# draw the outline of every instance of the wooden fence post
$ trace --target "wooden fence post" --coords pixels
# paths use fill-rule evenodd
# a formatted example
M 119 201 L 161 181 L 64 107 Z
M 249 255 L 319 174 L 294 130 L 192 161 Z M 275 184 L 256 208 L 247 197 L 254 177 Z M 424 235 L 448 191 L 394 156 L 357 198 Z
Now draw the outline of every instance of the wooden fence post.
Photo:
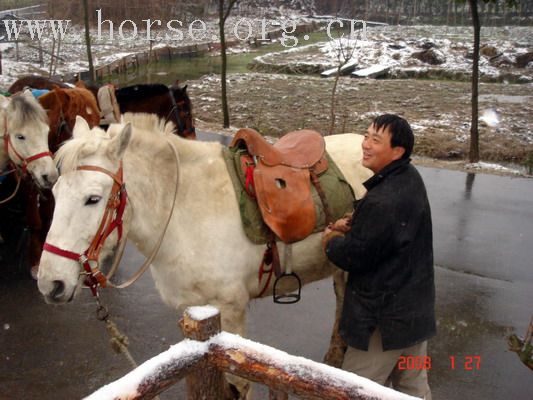
M 200 364 L 200 367 L 196 369 L 186 377 L 187 395 L 187 400 L 216 400 L 223 399 L 224 387 L 226 383 L 222 372 L 213 366 L 210 366 L 206 360 Z M 215 312 L 206 318 L 198 317 L 194 311 L 200 307 L 190 307 L 185 311 L 179 324 L 185 338 L 198 341 L 206 341 L 221 331 L 221 321 L 220 312 L 213 308 Z

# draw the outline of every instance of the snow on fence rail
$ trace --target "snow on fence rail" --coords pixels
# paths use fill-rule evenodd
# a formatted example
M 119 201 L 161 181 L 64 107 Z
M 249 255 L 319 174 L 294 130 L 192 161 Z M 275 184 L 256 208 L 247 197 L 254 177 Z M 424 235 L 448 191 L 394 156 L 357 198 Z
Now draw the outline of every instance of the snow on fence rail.
M 185 339 L 168 350 L 149 360 L 123 377 L 103 387 L 84 400 L 92 400 L 151 399 L 183 378 L 187 380 L 187 399 L 210 399 L 217 400 L 225 398 L 224 394 L 227 389 L 223 374 L 227 372 L 269 386 L 271 399 L 288 399 L 288 393 L 304 399 L 357 400 L 414 400 L 415 398 L 398 392 L 351 373 L 300 357 L 294 356 L 268 346 L 260 344 L 226 332 L 221 332 L 220 314 L 218 310 L 210 306 L 203 307 L 191 307 L 186 310 L 180 323 Z

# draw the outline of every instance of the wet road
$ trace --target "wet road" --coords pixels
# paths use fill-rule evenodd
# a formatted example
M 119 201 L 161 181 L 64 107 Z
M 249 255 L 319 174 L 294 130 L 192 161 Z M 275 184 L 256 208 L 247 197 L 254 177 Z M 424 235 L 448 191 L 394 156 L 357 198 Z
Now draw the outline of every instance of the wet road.
M 533 391 L 533 372 L 521 364 L 516 354 L 506 351 L 505 336 L 512 331 L 524 336 L 533 310 L 533 271 L 531 259 L 533 255 L 533 180 L 485 175 L 471 175 L 454 171 L 420 168 L 427 186 L 433 213 L 436 266 L 438 334 L 430 343 L 429 353 L 433 360 L 430 378 L 434 399 L 506 399 L 531 400 Z M 78 399 L 129 371 L 130 367 L 124 358 L 111 353 L 104 324 L 94 318 L 95 305 L 88 290 L 67 306 L 55 307 L 44 304 L 34 282 L 26 279 L 3 279 L 0 283 L 0 399 Z M 327 346 L 334 305 L 331 281 L 325 280 L 304 288 L 302 302 L 289 306 L 275 305 L 268 299 L 251 302 L 249 309 L 249 338 L 320 362 Z M 118 326 L 129 336 L 131 353 L 138 362 L 142 362 L 181 340 L 177 322 L 178 316 L 161 302 L 150 277 L 147 273 L 139 282 L 124 291 L 102 290 L 102 296 Z M 133 249 L 128 249 L 123 264 L 134 269 L 142 261 Z M 183 388 L 179 385 L 163 395 L 161 399 L 184 398 Z M 266 398 L 265 392 L 258 388 L 255 398 Z M 455 369 L 451 368 L 450 356 L 455 359 Z M 129 273 L 123 270 L 119 276 L 125 278 Z

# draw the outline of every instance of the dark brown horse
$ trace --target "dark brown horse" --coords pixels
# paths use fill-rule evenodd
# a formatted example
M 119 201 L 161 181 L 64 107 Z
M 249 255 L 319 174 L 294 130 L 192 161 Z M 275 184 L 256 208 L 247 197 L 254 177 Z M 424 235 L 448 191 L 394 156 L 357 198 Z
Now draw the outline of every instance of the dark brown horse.
M 166 122 L 171 120 L 176 126 L 178 131 L 178 135 L 190 139 L 195 139 L 196 137 L 192 113 L 192 105 L 187 93 L 187 85 L 181 88 L 177 82 L 169 87 L 163 84 L 142 84 L 120 88 L 115 91 L 116 98 L 122 114 L 126 112 L 134 112 L 152 113 L 156 114 Z

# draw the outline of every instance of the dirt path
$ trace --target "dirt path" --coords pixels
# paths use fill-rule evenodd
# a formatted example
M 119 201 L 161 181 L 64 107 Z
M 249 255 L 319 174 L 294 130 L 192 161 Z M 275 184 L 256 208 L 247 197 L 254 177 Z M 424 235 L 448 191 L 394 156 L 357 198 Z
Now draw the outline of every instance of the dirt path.
M 416 135 L 415 155 L 445 160 L 463 160 L 467 156 L 470 125 L 470 83 L 464 82 L 420 80 L 357 80 L 350 78 L 342 78 L 339 82 L 335 133 L 348 132 L 364 133 L 373 116 L 383 113 L 395 113 L 406 117 L 413 127 Z M 276 137 L 294 129 L 309 128 L 327 133 L 330 122 L 330 100 L 333 80 L 309 76 L 250 73 L 230 75 L 228 88 L 232 126 L 255 128 L 265 135 Z M 480 111 L 491 109 L 497 113 L 500 123 L 494 128 L 482 123 L 480 127 L 481 160 L 488 161 L 522 163 L 533 150 L 532 117 L 530 111 L 532 85 L 480 84 Z M 195 116 L 206 123 L 221 126 L 222 117 L 220 109 L 220 82 L 218 76 L 210 75 L 189 83 L 190 94 L 195 106 Z

